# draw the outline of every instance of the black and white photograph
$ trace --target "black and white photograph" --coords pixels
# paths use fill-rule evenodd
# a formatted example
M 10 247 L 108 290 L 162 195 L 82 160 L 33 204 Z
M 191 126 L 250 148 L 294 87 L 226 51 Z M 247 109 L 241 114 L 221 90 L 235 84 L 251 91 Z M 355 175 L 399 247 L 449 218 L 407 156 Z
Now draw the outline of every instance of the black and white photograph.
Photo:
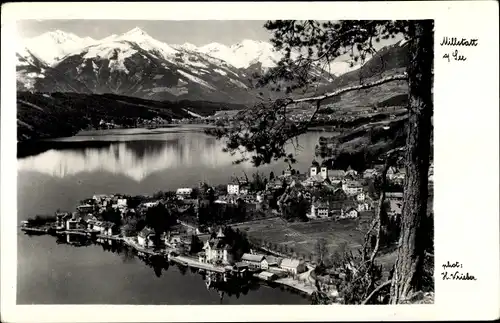
M 435 280 L 464 285 L 482 279 L 466 269 L 463 260 L 443 256 L 435 263 L 434 146 L 435 63 L 462 65 L 473 59 L 471 50 L 482 43 L 478 36 L 437 35 L 435 18 L 296 20 L 284 19 L 189 19 L 24 19 L 16 21 L 15 64 L 16 166 L 15 200 L 2 200 L 17 206 L 16 221 L 15 305 L 435 305 Z M 435 53 L 448 45 L 449 54 Z

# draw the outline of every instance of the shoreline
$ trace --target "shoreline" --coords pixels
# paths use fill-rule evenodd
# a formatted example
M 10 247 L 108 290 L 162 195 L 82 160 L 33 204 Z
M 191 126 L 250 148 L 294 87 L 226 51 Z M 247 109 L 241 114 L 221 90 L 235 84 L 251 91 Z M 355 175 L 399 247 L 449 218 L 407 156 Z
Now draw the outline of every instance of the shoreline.
M 99 240 L 111 240 L 116 241 L 132 248 L 138 252 L 154 256 L 162 256 L 166 257 L 166 261 L 171 261 L 185 267 L 217 273 L 225 273 L 229 272 L 224 267 L 203 263 L 184 255 L 172 256 L 169 253 L 175 249 L 167 249 L 160 251 L 155 251 L 149 250 L 138 245 L 129 237 L 120 237 L 115 235 L 111 235 L 96 234 L 96 232 L 90 231 L 88 232 L 64 230 L 55 232 L 52 235 L 47 229 L 31 228 L 24 227 L 20 230 L 30 237 L 31 233 L 35 233 L 35 235 L 50 235 L 54 236 L 61 235 L 74 235 L 85 236 L 90 240 L 94 240 L 99 243 Z M 257 278 L 262 283 L 270 283 L 270 285 L 274 285 L 283 286 L 310 297 L 317 290 L 312 286 L 303 286 L 297 281 L 290 277 L 279 278 L 272 281 L 268 281 L 252 274 L 252 277 Z

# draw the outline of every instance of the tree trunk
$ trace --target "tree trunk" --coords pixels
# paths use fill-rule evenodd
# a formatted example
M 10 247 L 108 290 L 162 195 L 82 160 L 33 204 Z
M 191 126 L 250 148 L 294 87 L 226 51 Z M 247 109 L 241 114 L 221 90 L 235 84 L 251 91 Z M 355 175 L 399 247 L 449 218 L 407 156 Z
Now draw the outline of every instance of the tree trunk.
M 410 40 L 409 48 L 410 62 L 407 69 L 409 88 L 409 111 L 405 159 L 406 175 L 404 194 L 404 201 L 401 218 L 401 232 L 397 257 L 391 287 L 391 304 L 403 303 L 412 293 L 420 289 L 420 281 L 424 255 L 425 243 L 421 225 L 427 211 L 428 185 L 428 172 L 430 160 L 431 119 L 433 110 L 432 94 L 433 40 L 433 20 L 422 20 L 420 21 L 410 22 L 409 32 Z

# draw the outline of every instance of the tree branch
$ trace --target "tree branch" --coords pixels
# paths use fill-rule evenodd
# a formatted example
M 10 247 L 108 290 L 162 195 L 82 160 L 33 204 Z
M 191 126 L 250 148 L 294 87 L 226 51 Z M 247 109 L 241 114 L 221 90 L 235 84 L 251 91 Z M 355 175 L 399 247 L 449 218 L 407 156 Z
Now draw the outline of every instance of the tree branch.
M 286 103 L 288 104 L 305 102 L 309 102 L 320 101 L 333 97 L 352 91 L 374 87 L 389 82 L 403 80 L 407 80 L 407 75 L 404 73 L 383 78 L 373 82 L 347 87 L 328 93 L 319 96 L 302 98 L 296 99 L 291 99 Z
M 391 280 L 389 280 L 380 285 L 361 303 L 361 305 L 365 305 L 379 292 L 384 288 L 391 285 Z

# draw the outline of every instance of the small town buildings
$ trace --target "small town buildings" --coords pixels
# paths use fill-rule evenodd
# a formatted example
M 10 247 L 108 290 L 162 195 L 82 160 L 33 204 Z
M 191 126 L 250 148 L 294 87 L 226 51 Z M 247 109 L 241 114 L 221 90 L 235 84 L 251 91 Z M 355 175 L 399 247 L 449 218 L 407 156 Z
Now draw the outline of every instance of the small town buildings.
M 200 262 L 205 263 L 215 263 L 220 262 L 227 265 L 230 261 L 230 257 L 229 252 L 230 247 L 225 241 L 225 237 L 220 228 L 219 232 L 215 238 L 212 238 L 206 241 L 203 247 L 203 251 L 198 254 Z
M 269 181 L 266 185 L 266 190 L 270 191 L 277 190 L 281 189 L 283 186 L 283 180 L 279 179 L 280 178 L 276 178 L 271 181 Z
M 190 197 L 193 191 L 193 189 L 191 188 L 178 188 L 176 191 L 176 196 L 181 199 L 188 197 Z
M 229 183 L 227 186 L 227 193 L 230 195 L 239 195 L 240 191 L 240 184 L 236 182 L 232 182 L 234 183 Z
M 78 206 L 77 205 L 77 210 L 82 213 L 88 213 L 93 211 L 94 210 L 94 206 L 89 204 L 83 204 Z
M 80 221 L 75 219 L 68 219 L 66 222 L 66 230 L 75 230 L 79 228 Z
M 282 258 L 273 256 L 266 256 L 265 258 L 266 262 L 262 262 L 261 265 L 261 269 L 266 270 L 270 269 L 271 268 L 276 268 L 280 265 Z
M 342 188 L 347 195 L 352 196 L 356 195 L 363 192 L 363 187 L 361 183 L 357 181 L 347 180 L 342 183 Z
M 258 279 L 259 278 L 266 281 L 273 281 L 277 279 L 278 278 L 276 274 L 270 272 L 264 271 L 263 271 L 257 274 Z
M 326 166 L 322 166 L 320 169 L 320 174 L 323 179 L 327 179 L 328 177 L 328 168 Z
M 309 176 L 312 177 L 317 175 L 320 174 L 321 170 L 321 169 L 318 162 L 314 160 L 313 160 L 312 164 L 309 170 Z
M 372 168 L 370 169 L 366 169 L 363 173 L 363 178 L 366 179 L 372 179 L 376 177 L 379 174 L 377 170 Z
M 316 202 L 311 204 L 311 213 L 310 213 L 312 218 L 328 218 L 329 214 L 329 209 L 330 209 L 328 204 L 320 202 Z
M 267 268 L 268 264 L 264 255 L 260 254 L 252 254 L 246 253 L 242 255 L 241 261 L 244 263 L 248 264 L 249 268 L 260 269 L 262 269 L 263 266 Z
M 322 174 L 319 174 L 312 176 L 302 182 L 302 184 L 304 187 L 308 187 L 319 186 L 323 185 L 323 184 L 325 180 L 321 175 Z
M 363 192 L 360 193 L 356 195 L 356 200 L 360 202 L 361 202 L 365 201 L 366 197 L 366 194 Z
M 345 178 L 346 177 L 356 178 L 358 176 L 358 172 L 355 170 L 349 167 L 345 174 Z
M 296 275 L 306 271 L 306 267 L 304 261 L 302 260 L 296 259 L 286 258 L 281 261 L 280 267 L 293 275 Z
M 349 208 L 343 209 L 342 208 L 341 214 L 339 218 L 342 219 L 350 219 L 357 218 L 359 214 L 359 211 L 356 209 L 352 207 Z
M 328 177 L 331 183 L 335 185 L 341 183 L 342 180 L 345 176 L 345 171 L 343 170 L 330 170 L 328 173 Z
M 138 244 L 143 247 L 150 247 L 153 245 L 153 241 L 155 236 L 154 230 L 150 229 L 152 228 L 145 227 L 144 229 L 140 231 L 137 237 Z

